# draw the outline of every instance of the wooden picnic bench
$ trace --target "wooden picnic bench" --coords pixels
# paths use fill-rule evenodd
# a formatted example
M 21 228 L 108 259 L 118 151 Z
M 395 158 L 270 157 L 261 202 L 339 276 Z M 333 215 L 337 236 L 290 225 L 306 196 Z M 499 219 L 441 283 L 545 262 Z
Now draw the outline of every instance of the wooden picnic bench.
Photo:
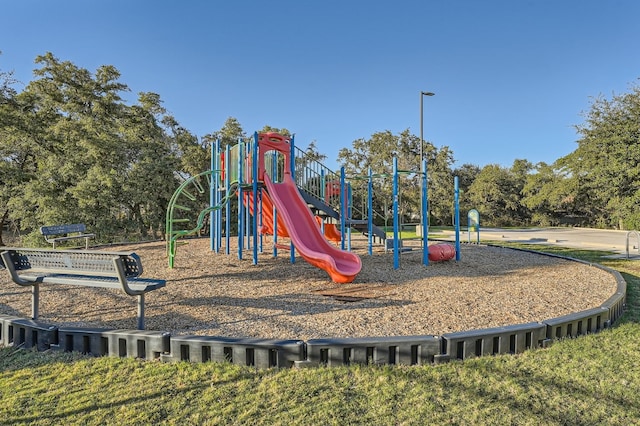
M 32 319 L 38 319 L 39 291 L 40 284 L 65 284 L 101 288 L 121 289 L 130 296 L 137 296 L 137 325 L 140 330 L 144 330 L 144 299 L 146 293 L 165 286 L 166 280 L 139 278 L 143 271 L 141 260 L 134 252 L 116 252 L 85 250 L 56 250 L 21 248 L 5 248 L 0 248 L 2 263 L 14 282 L 20 286 L 32 286 Z
M 90 233 L 86 233 L 86 228 L 85 224 L 81 223 L 79 224 L 71 224 L 48 226 L 44 226 L 40 227 L 40 233 L 44 236 L 46 241 L 53 244 L 53 248 L 56 249 L 56 243 L 59 242 L 74 239 L 85 238 L 85 249 L 88 249 L 89 245 L 89 239 L 94 238 L 96 234 Z

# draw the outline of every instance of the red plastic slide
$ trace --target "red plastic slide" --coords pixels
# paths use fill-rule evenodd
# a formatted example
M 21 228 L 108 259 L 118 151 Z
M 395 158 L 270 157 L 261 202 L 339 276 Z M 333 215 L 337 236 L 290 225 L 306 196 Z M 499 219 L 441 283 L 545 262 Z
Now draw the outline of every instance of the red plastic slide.
M 329 243 L 322 234 L 313 215 L 299 192 L 297 187 L 290 174 L 286 173 L 282 183 L 273 183 L 265 173 L 264 179 L 270 199 L 276 207 L 278 214 L 283 220 L 290 237 L 295 247 L 303 258 L 310 264 L 326 271 L 335 283 L 351 283 L 360 271 L 362 266 L 360 257 L 356 254 L 338 249 Z

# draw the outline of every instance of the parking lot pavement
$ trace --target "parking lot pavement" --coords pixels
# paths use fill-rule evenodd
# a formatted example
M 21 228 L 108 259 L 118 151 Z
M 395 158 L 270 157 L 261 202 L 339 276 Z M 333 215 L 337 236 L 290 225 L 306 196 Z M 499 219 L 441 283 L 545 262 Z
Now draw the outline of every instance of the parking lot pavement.
M 640 258 L 640 234 L 635 231 L 606 230 L 587 228 L 536 228 L 516 229 L 494 228 L 480 228 L 479 237 L 481 242 L 515 242 L 527 244 L 538 244 L 555 245 L 572 248 L 595 250 L 611 251 L 615 257 L 626 257 L 628 252 L 629 257 Z M 460 230 L 460 242 L 476 242 L 478 235 L 475 231 L 470 234 L 465 228 Z M 445 231 L 443 239 L 450 240 L 455 240 L 455 231 Z

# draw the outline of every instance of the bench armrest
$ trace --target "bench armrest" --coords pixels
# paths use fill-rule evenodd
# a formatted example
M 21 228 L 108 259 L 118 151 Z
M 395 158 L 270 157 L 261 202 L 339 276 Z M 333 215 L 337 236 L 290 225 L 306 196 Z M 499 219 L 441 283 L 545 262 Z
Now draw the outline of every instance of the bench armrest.
M 116 270 L 118 275 L 118 279 L 125 293 L 131 296 L 137 296 L 141 295 L 145 293 L 144 291 L 139 291 L 131 289 L 129 285 L 127 280 L 126 271 L 123 258 L 119 256 L 113 257 L 114 266 Z
M 15 268 L 15 265 L 9 251 L 2 251 L 1 256 L 5 267 L 9 273 L 13 281 L 17 284 L 23 286 L 31 286 L 37 283 L 36 282 L 24 280 L 20 277 Z

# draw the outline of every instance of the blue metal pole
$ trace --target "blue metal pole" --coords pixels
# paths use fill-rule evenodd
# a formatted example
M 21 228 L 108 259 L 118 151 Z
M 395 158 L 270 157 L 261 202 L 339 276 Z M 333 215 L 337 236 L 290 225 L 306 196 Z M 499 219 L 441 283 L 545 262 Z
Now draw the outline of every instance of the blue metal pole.
M 251 176 L 252 171 L 249 166 L 248 158 L 251 147 L 251 141 L 245 142 L 244 151 L 242 158 L 243 169 L 245 176 L 244 175 L 245 188 L 243 192 L 243 201 L 247 198 L 245 197 L 252 195 L 252 189 L 248 189 L 248 185 L 252 185 Z M 251 222 L 250 214 L 251 208 L 251 200 L 248 199 L 244 206 L 244 216 L 243 220 L 244 224 L 243 239 L 243 245 L 246 250 L 251 250 L 250 226 Z
M 423 264 L 429 266 L 428 247 L 429 220 L 428 199 L 428 190 L 427 161 L 423 160 L 421 165 L 422 175 L 422 192 L 421 196 L 422 208 L 422 234 Z
M 221 208 L 218 208 L 215 213 L 216 213 L 216 219 L 217 223 L 216 228 L 216 238 L 217 252 L 219 252 L 221 248 L 222 244 L 222 238 L 223 234 L 222 230 L 223 216 L 223 212 Z M 219 170 L 225 170 L 222 161 L 222 149 L 220 143 L 218 143 L 217 148 L 217 156 L 216 163 Z M 216 187 L 218 195 L 217 196 L 218 203 L 220 203 L 222 199 L 224 192 L 224 184 L 223 179 L 219 179 Z
M 225 215 L 226 219 L 225 224 L 225 252 L 228 256 L 230 253 L 230 233 L 231 211 L 230 199 L 229 197 L 225 207 Z M 231 163 L 230 158 L 231 147 L 227 144 L 225 152 L 225 193 L 228 198 L 230 194 L 231 176 L 231 171 L 230 167 Z
M 210 207 L 211 211 L 209 216 L 210 220 L 210 249 L 215 252 L 218 252 L 217 241 L 217 235 L 215 231 L 217 222 L 216 210 L 213 210 L 218 203 L 218 193 L 217 188 L 219 180 L 219 174 L 217 164 L 217 155 L 219 143 L 219 140 L 217 140 L 211 144 L 211 155 L 210 168 L 212 172 L 210 179 Z
M 460 230 L 459 221 L 460 223 L 459 216 L 459 181 L 458 176 L 454 176 L 454 195 L 455 227 L 455 231 L 456 239 L 455 243 L 456 255 L 456 261 L 459 261 L 461 257 L 460 252 Z
M 238 259 L 242 261 L 243 255 L 242 257 L 244 238 L 244 215 L 243 190 L 242 185 L 244 184 L 243 175 L 244 174 L 243 167 L 243 160 L 245 144 L 244 141 L 240 141 L 238 148 L 238 160 L 237 164 L 238 168 L 238 194 L 237 198 L 238 206 L 237 228 L 238 250 Z
M 349 221 L 350 223 L 351 221 L 353 212 L 352 211 L 352 206 L 353 202 L 352 197 L 352 191 L 351 184 L 347 183 L 348 206 L 347 208 Z M 347 227 L 346 231 L 347 233 L 347 250 L 351 252 L 351 227 Z
M 320 169 L 320 187 L 318 193 L 318 195 L 322 201 L 325 201 L 325 173 L 324 169 Z M 321 229 L 324 236 L 325 230 L 325 224 L 323 219 Z
M 372 170 L 370 167 L 368 170 L 368 192 L 367 201 L 368 233 L 368 254 L 373 256 L 373 249 L 372 251 L 373 241 L 373 211 L 372 194 L 373 190 L 372 177 Z
M 251 156 L 252 173 L 253 193 L 253 219 L 252 223 L 253 229 L 252 228 L 253 246 L 253 264 L 258 265 L 258 215 L 259 213 L 258 208 L 259 204 L 258 195 L 258 135 L 256 131 L 254 134 L 254 139 Z
M 295 181 L 296 176 L 295 175 L 295 144 L 294 139 L 295 135 L 292 135 L 290 139 L 290 159 L 291 157 L 290 165 L 290 169 L 293 180 Z
M 400 264 L 399 253 L 399 228 L 398 224 L 399 220 L 398 195 L 398 176 L 397 157 L 393 157 L 393 226 L 394 240 L 393 238 L 394 246 L 394 269 L 398 269 Z

